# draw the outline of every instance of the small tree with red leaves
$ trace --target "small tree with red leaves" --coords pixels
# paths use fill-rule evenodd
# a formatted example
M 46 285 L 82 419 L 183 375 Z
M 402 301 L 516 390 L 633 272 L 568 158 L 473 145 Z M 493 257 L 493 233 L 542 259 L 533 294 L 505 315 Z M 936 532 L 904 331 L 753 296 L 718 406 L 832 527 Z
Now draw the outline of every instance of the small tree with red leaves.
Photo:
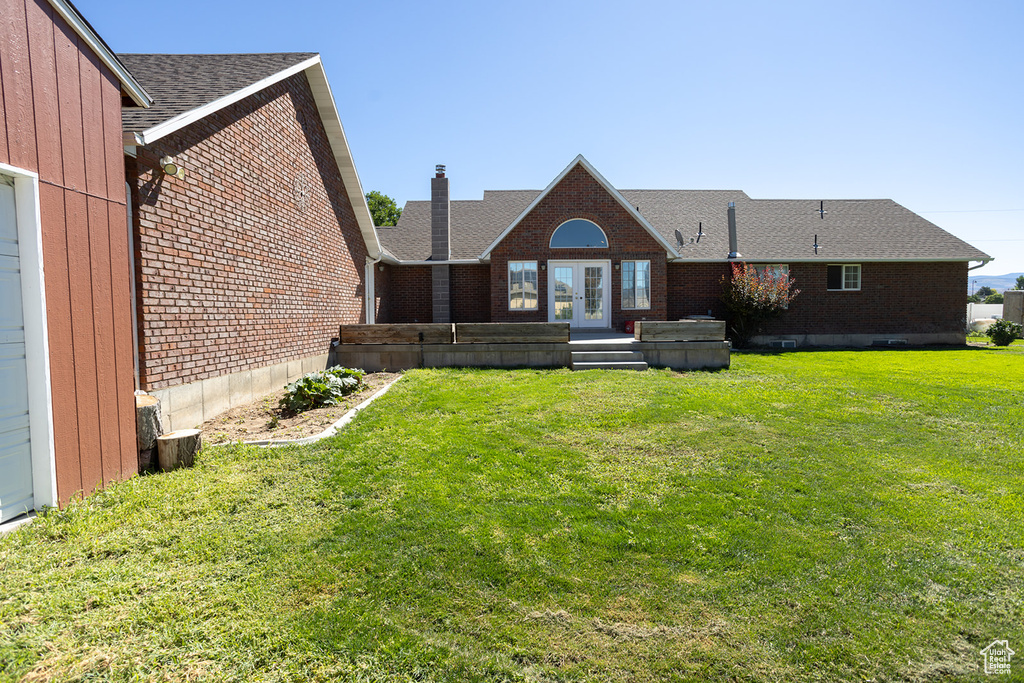
M 730 336 L 735 346 L 741 348 L 748 345 L 751 339 L 762 331 L 765 323 L 781 316 L 786 310 L 793 299 L 799 294 L 799 290 L 793 288 L 794 280 L 784 273 L 777 272 L 769 267 L 758 269 L 748 263 L 732 263 L 732 279 L 722 278 L 724 292 L 722 298 L 729 313 Z

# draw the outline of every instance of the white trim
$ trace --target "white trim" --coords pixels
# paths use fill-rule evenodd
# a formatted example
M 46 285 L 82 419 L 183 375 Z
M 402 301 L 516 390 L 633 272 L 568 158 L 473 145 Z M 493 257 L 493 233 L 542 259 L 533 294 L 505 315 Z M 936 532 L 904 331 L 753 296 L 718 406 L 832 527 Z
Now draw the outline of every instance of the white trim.
M 602 289 L 602 309 L 604 313 L 602 319 L 603 325 L 575 325 L 577 311 L 583 311 L 574 302 L 573 306 L 574 318 L 570 323 L 571 329 L 611 329 L 613 316 L 612 303 L 612 282 L 610 278 L 614 277 L 610 259 L 549 259 L 546 263 L 548 278 L 547 286 L 548 292 L 548 322 L 563 322 L 554 319 L 554 289 L 555 269 L 560 266 L 571 265 L 575 279 L 578 271 L 581 276 L 581 280 L 585 279 L 585 272 L 583 268 L 588 265 L 600 264 L 602 268 L 604 281 Z M 581 282 L 578 286 L 574 280 L 573 286 L 574 294 L 578 291 L 582 293 L 585 287 L 585 282 Z M 578 319 L 583 322 L 583 315 L 579 314 Z
M 68 3 L 63 0 L 48 0 L 49 3 L 84 41 L 108 68 L 113 72 L 134 102 L 144 108 L 148 108 L 153 102 L 152 98 L 141 85 L 109 49 L 102 40 L 91 28 L 81 15 Z
M 776 263 L 781 262 L 790 263 L 813 263 L 835 265 L 843 264 L 880 263 L 926 262 L 939 263 L 969 263 L 977 259 L 961 258 L 907 257 L 893 258 L 860 258 L 854 257 L 829 259 L 824 257 L 812 259 L 802 258 L 782 258 L 777 257 L 759 258 L 742 257 L 737 259 L 717 258 L 683 258 L 669 259 L 669 263 L 736 263 L 741 262 L 755 264 Z
M 159 139 L 268 87 L 312 66 L 320 62 L 320 57 L 317 55 L 243 88 L 194 109 L 179 114 L 137 134 L 142 140 L 143 144 L 151 144 Z
M 367 256 L 364 268 L 365 308 L 365 324 L 375 324 L 375 306 L 376 302 L 375 293 L 375 270 L 377 261 Z
M 826 269 L 826 291 L 835 292 L 862 291 L 862 269 L 860 263 L 828 263 L 825 268 L 836 266 L 841 268 L 841 280 L 842 286 L 839 288 L 830 288 L 828 285 L 828 274 Z M 846 280 L 847 268 L 857 267 L 857 288 L 850 288 L 846 287 Z
M 370 257 L 376 259 L 382 258 L 382 251 L 379 240 L 354 161 L 343 127 L 338 110 L 319 55 L 317 55 L 306 70 L 306 75 L 323 124 L 358 224 Z
M 620 310 L 625 311 L 646 311 L 651 310 L 653 302 L 652 299 L 652 271 L 650 259 L 642 259 L 626 258 L 619 261 L 620 306 Z M 624 263 L 647 263 L 648 291 L 648 305 L 645 307 L 627 307 L 622 302 L 624 298 L 624 288 L 622 282 L 621 275 L 624 270 Z M 633 287 L 635 293 L 636 277 L 636 270 L 634 264 L 634 282 Z
M 333 96 L 319 53 L 310 58 L 232 93 L 199 107 L 173 117 L 136 135 L 141 140 L 141 144 L 150 144 L 163 137 L 300 72 L 305 72 L 315 102 L 350 202 L 370 257 L 379 259 L 382 254 L 381 247 Z
M 536 259 L 528 260 L 509 260 L 506 265 L 506 276 L 507 292 L 506 301 L 507 311 L 511 313 L 524 312 L 535 312 L 539 310 L 539 304 L 540 300 L 539 295 L 540 262 Z M 512 301 L 512 264 L 524 264 L 522 271 L 524 275 L 523 302 L 523 307 L 514 309 L 511 305 Z M 533 271 L 536 276 L 536 304 L 532 307 L 526 307 L 525 273 L 528 272 L 526 264 L 533 264 Z
M 489 258 L 491 252 L 554 188 L 575 166 L 580 165 L 646 230 L 668 253 L 669 258 L 679 257 L 679 252 L 637 211 L 635 207 L 628 202 L 619 191 L 615 188 L 580 154 L 562 171 L 508 227 L 494 240 L 480 256 L 480 260 L 485 260 Z
M 381 259 L 382 262 L 389 265 L 411 266 L 420 265 L 486 265 L 486 263 L 476 258 L 468 259 L 430 260 L 400 260 L 388 255 L 384 255 Z
M 553 230 L 549 239 L 548 249 L 586 249 L 590 248 L 597 249 L 610 249 L 607 233 L 597 223 L 586 218 L 571 218 L 564 221 Z M 553 239 L 560 229 L 570 222 L 575 222 L 580 221 L 589 223 L 595 227 L 601 232 L 605 245 L 604 247 L 579 247 L 575 246 L 569 247 L 556 247 L 552 245 Z
M 14 177 L 14 182 L 21 277 L 29 400 L 29 415 L 34 504 L 36 510 L 44 506 L 58 506 L 53 425 L 47 322 L 38 175 L 34 172 L 0 163 L 0 173 Z

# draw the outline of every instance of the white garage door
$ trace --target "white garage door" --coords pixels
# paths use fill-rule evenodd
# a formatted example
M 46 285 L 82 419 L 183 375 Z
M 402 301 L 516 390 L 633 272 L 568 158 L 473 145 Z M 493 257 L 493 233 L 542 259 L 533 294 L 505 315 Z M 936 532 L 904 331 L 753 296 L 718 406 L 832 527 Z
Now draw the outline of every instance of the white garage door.
M 0 174 L 0 521 L 8 520 L 34 508 L 31 458 L 25 340 L 18 238 L 13 181 Z

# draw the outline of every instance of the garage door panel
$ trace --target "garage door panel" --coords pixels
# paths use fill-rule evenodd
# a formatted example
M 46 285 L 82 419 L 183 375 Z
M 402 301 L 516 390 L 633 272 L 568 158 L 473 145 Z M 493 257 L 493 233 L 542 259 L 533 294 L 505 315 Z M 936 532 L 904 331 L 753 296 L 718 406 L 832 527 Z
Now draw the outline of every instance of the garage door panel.
M 0 521 L 6 520 L 24 513 L 34 508 L 33 499 L 30 445 L 27 428 L 0 435 L 0 471 L 6 474 L 0 480 Z
M 0 521 L 4 521 L 34 508 L 26 350 L 17 226 L 14 189 L 7 178 L 0 177 L 0 303 L 0 413 Z

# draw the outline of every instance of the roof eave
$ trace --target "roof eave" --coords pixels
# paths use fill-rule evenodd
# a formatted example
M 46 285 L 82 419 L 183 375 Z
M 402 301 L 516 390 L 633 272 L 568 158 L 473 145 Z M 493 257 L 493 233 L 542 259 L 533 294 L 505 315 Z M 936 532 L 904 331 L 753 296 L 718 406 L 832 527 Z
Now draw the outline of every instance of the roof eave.
M 144 108 L 150 107 L 153 102 L 152 98 L 110 49 L 102 39 L 72 5 L 64 0 L 48 0 L 49 3 L 76 33 L 114 74 L 118 79 L 122 87 L 137 105 Z
M 312 65 L 307 67 L 306 74 L 315 101 L 358 224 L 370 257 L 376 259 L 383 257 L 381 246 L 347 139 L 319 54 Z
M 340 118 L 319 54 L 200 107 L 182 113 L 139 133 L 128 132 L 124 136 L 130 136 L 140 144 L 151 144 L 157 140 L 301 72 L 305 72 L 316 105 L 367 250 L 370 257 L 377 260 L 381 255 L 381 247 Z
M 196 108 L 186 111 L 143 131 L 137 132 L 145 144 L 150 144 L 186 126 L 191 124 L 293 75 L 320 63 L 320 55 L 315 56 L 280 71 L 250 85 Z

